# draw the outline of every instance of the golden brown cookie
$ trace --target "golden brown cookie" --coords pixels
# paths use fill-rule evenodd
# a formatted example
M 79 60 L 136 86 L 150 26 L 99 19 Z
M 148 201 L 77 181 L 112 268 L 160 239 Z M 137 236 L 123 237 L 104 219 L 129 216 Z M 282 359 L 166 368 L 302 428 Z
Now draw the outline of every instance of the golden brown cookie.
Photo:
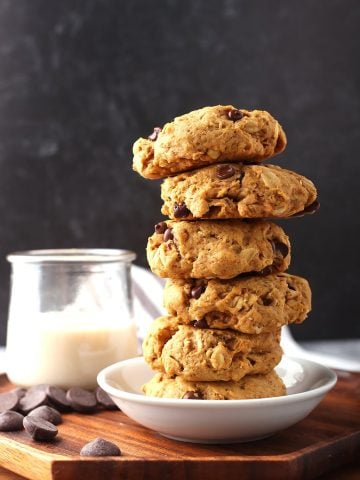
M 231 330 L 207 329 L 184 325 L 180 325 L 175 317 L 166 317 L 160 317 L 154 321 L 143 343 L 143 353 L 145 360 L 153 369 L 163 372 L 169 377 L 178 376 L 191 381 L 237 381 L 248 374 L 262 374 L 270 372 L 278 363 L 281 359 L 282 351 L 280 345 L 280 331 L 255 335 L 241 334 Z
M 274 223 L 262 221 L 253 221 L 247 222 L 239 220 L 185 221 L 168 221 L 159 223 L 155 227 L 155 233 L 148 239 L 147 252 L 148 261 L 152 271 L 160 277 L 181 278 L 212 278 L 229 279 L 244 273 L 255 272 L 266 274 L 284 271 L 288 268 L 290 261 L 290 244 L 288 238 L 282 229 Z
M 199 324 L 204 327 L 220 329 L 231 329 L 250 334 L 255 334 L 277 330 L 284 325 L 295 323 L 301 323 L 307 316 L 311 308 L 311 292 L 308 282 L 300 277 L 283 273 L 264 276 L 251 276 L 224 281 L 220 280 L 209 280 L 171 279 L 167 281 L 164 292 L 164 305 L 170 315 L 177 317 L 179 323 L 195 325 Z
M 214 165 L 184 173 L 165 179 L 161 187 L 161 194 L 164 204 L 161 211 L 164 215 L 174 219 L 221 219 L 244 218 L 281 218 L 288 217 L 303 211 L 316 201 L 317 193 L 314 184 L 306 178 L 294 172 L 271 165 L 243 165 L 239 163 L 226 163 L 218 165 Z
M 171 122 L 166 124 L 162 129 L 158 128 L 147 138 L 138 138 L 133 147 L 133 169 L 146 178 L 154 179 L 163 177 L 215 163 L 234 161 L 260 161 L 273 156 L 283 151 L 286 145 L 286 136 L 280 124 L 267 111 L 238 109 L 230 105 L 226 106 L 219 105 L 200 109 L 178 117 Z
M 142 388 L 146 395 L 156 397 L 185 399 L 220 400 L 230 400 L 245 399 L 266 398 L 286 395 L 286 389 L 281 379 L 274 370 L 268 373 L 261 375 L 248 375 L 236 382 L 232 381 L 226 382 L 219 381 L 213 382 L 193 382 L 185 380 L 181 377 L 168 378 L 165 374 L 158 373 L 146 384 Z

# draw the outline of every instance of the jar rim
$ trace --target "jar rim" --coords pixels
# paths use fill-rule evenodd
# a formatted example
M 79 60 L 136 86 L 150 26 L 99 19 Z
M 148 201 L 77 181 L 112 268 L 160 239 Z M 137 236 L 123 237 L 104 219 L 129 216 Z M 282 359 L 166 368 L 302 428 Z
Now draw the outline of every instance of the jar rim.
M 20 251 L 13 252 L 7 255 L 7 260 L 11 263 L 19 262 L 24 263 L 84 263 L 91 264 L 121 262 L 131 262 L 136 259 L 136 254 L 129 250 L 122 249 L 100 248 L 86 249 L 70 248 L 68 249 L 47 249 Z

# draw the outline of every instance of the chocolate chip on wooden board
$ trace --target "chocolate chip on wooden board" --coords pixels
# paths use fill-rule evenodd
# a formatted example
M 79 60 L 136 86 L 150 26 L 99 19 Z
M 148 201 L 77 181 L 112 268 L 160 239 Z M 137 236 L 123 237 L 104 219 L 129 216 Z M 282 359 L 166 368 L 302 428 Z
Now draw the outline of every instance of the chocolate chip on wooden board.
M 35 386 L 28 389 L 24 396 L 20 400 L 19 405 L 19 409 L 24 413 L 28 413 L 38 407 L 47 404 L 48 398 L 47 400 L 47 395 L 45 389 L 43 385 L 38 385 L 40 386 Z
M 10 410 L 0 413 L 0 431 L 15 431 L 22 430 L 23 428 L 23 422 L 24 416 L 21 414 L 17 412 Z
M 98 404 L 108 410 L 114 410 L 119 408 L 117 406 L 110 397 L 101 387 L 97 387 L 95 391 L 96 401 L 97 399 Z
M 121 456 L 121 450 L 117 445 L 102 438 L 99 437 L 84 445 L 81 450 L 80 453 L 81 456 L 92 456 L 96 457 L 109 456 Z
M 71 406 L 74 410 L 78 412 L 91 413 L 96 409 L 97 403 L 96 397 L 94 393 L 79 387 L 72 387 L 67 391 L 66 398 L 70 402 Z
M 0 396 L 0 412 L 3 412 L 9 410 L 17 410 L 19 407 L 20 400 L 17 394 L 13 391 L 7 391 L 9 392 L 1 393 Z
M 50 441 L 54 439 L 58 433 L 57 427 L 48 421 L 38 417 L 32 416 L 26 416 L 23 421 L 23 425 L 25 430 L 34 440 L 41 441 Z
M 67 397 L 66 393 L 62 388 L 55 386 L 48 385 L 45 391 L 46 391 L 47 396 L 50 404 L 57 409 L 64 412 L 71 410 L 71 404 Z
M 38 407 L 31 411 L 28 415 L 28 416 L 32 416 L 46 420 L 55 425 L 62 423 L 62 418 L 60 413 L 55 409 L 49 406 L 45 405 Z

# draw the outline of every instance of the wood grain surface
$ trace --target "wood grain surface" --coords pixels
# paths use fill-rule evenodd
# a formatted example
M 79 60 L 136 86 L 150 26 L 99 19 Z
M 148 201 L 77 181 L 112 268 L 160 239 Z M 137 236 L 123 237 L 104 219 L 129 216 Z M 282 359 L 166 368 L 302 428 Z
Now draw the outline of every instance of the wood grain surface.
M 284 478 L 299 479 L 313 479 L 356 461 L 360 451 L 360 374 L 340 373 L 337 385 L 306 419 L 294 426 L 267 439 L 251 443 L 223 445 L 203 445 L 179 442 L 167 439 L 137 424 L 120 412 L 100 412 L 94 415 L 83 415 L 74 413 L 63 415 L 64 423 L 59 426 L 59 437 L 53 443 L 41 443 L 32 441 L 25 432 L 0 433 L 0 466 L 34 480 L 87 478 L 87 480 L 107 479 L 156 480 L 164 478 L 197 480 L 202 477 L 211 480 L 223 478 L 227 480 L 238 479 L 240 471 L 242 480 L 259 478 L 263 480 Z M 79 452 L 83 444 L 99 436 L 117 443 L 124 455 L 118 458 L 80 458 Z M 0 389 L 5 390 L 12 388 L 4 375 L 0 379 Z

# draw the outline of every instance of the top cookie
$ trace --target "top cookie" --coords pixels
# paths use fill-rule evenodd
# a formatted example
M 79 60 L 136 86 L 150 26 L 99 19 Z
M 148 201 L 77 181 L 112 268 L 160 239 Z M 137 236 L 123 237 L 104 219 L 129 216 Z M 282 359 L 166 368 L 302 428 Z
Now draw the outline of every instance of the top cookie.
M 259 110 L 250 111 L 243 109 L 237 109 L 231 105 L 225 106 L 206 107 L 175 118 L 173 122 L 167 123 L 162 129 L 158 128 L 147 138 L 138 138 L 133 147 L 133 169 L 145 178 L 156 179 L 215 163 L 234 161 L 261 161 L 282 152 L 286 146 L 286 136 L 280 124 L 268 112 Z

